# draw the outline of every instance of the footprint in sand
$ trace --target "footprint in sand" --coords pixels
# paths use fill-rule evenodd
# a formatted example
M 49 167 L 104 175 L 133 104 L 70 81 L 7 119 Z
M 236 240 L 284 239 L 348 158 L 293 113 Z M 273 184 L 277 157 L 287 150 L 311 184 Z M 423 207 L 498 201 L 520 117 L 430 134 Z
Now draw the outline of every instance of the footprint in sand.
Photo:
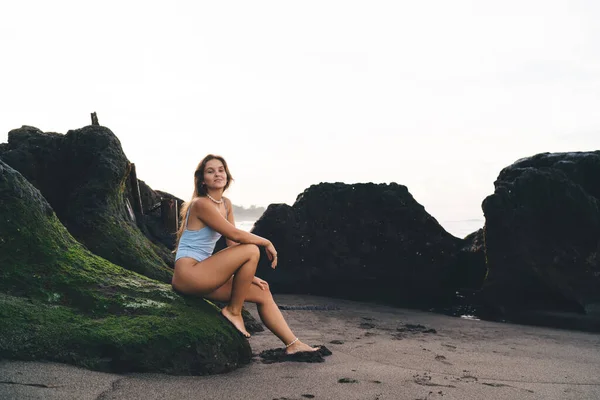
M 459 379 L 463 382 L 467 382 L 470 383 L 477 382 L 478 380 L 478 378 L 474 376 L 469 374 L 465 374 Z
M 447 348 L 448 348 L 448 350 L 452 351 L 456 351 L 457 347 L 457 346 L 442 343 L 442 347 L 443 346 Z
M 422 325 L 416 324 L 404 324 L 404 326 L 397 328 L 398 333 L 399 332 L 408 332 L 416 334 L 419 333 L 427 334 L 431 333 L 433 334 L 437 334 L 436 330 L 432 328 L 428 328 Z
M 453 385 L 436 383 L 432 381 L 432 376 L 427 373 L 422 374 L 424 375 L 418 374 L 413 375 L 413 381 L 417 384 L 423 386 L 438 387 L 442 387 L 455 388 L 457 387 Z
M 528 389 L 518 388 L 514 386 L 509 385 L 500 383 L 495 383 L 483 382 L 480 384 L 493 387 L 508 387 L 513 388 L 519 390 L 525 391 L 529 393 L 536 393 L 532 390 Z
M 452 365 L 452 363 L 448 362 L 445 356 L 441 355 L 436 355 L 435 358 L 435 360 L 443 363 L 444 364 L 448 365 Z
M 397 332 L 392 334 L 393 339 L 400 340 L 405 339 L 408 335 L 425 334 L 437 334 L 436 330 L 432 328 L 428 328 L 422 325 L 416 324 L 406 324 L 396 329 Z

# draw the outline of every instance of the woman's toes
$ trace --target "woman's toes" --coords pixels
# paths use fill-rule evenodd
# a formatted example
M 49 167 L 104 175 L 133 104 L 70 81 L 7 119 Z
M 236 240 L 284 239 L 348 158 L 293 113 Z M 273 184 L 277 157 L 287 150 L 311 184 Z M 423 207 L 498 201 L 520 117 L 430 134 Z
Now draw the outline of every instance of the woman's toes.
M 246 331 L 242 316 L 240 315 L 234 315 L 229 312 L 225 307 L 221 311 L 222 316 L 228 321 L 246 338 L 250 338 L 252 336 Z

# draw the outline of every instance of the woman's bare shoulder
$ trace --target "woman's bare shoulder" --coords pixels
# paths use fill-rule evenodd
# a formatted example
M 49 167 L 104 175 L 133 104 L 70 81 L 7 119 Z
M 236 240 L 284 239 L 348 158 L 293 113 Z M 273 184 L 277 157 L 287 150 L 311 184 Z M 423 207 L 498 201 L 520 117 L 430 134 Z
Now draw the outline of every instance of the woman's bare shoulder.
M 208 205 L 210 205 L 210 200 L 206 197 L 201 196 L 194 198 L 190 203 L 190 207 L 194 209 L 195 210 L 200 210 L 204 208 Z
M 189 209 L 191 213 L 196 216 L 204 215 L 207 211 L 210 212 L 213 207 L 208 198 L 200 196 L 190 201 Z

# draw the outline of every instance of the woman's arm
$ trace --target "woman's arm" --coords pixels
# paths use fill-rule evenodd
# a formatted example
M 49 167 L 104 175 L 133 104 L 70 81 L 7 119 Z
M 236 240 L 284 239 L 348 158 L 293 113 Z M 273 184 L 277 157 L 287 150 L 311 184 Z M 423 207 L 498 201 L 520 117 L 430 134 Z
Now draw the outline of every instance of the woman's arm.
M 201 197 L 194 201 L 191 206 L 196 215 L 207 225 L 228 239 L 234 242 L 246 244 L 252 244 L 264 247 L 271 262 L 274 269 L 277 264 L 277 252 L 270 240 L 239 229 L 234 226 L 226 219 L 222 215 L 214 206 L 212 202 L 207 198 Z
M 227 215 L 227 219 L 231 225 L 235 226 L 234 210 L 231 201 L 227 198 L 223 197 L 224 200 L 228 211 Z M 230 238 L 226 238 L 226 242 L 228 247 L 233 246 L 239 244 L 239 243 L 229 239 Z

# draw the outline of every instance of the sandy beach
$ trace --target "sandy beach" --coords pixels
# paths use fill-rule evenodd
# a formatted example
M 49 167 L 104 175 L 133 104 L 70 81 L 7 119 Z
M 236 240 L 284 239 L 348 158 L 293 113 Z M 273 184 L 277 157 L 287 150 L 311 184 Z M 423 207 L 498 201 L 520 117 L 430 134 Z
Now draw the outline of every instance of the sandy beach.
M 578 399 L 600 399 L 600 335 L 573 331 L 455 318 L 437 314 L 350 301 L 310 296 L 276 295 L 276 299 L 293 329 L 305 342 L 312 344 L 324 344 L 334 353 L 322 363 L 264 363 L 259 355 L 262 350 L 280 347 L 279 341 L 268 331 L 255 334 L 250 341 L 255 356 L 251 364 L 228 374 L 211 376 L 174 376 L 138 373 L 124 375 L 101 373 L 57 363 L 8 361 L 0 361 L 0 399 L 139 399 L 143 400 L 166 399 L 380 399 Z M 248 309 L 255 314 L 254 305 Z

